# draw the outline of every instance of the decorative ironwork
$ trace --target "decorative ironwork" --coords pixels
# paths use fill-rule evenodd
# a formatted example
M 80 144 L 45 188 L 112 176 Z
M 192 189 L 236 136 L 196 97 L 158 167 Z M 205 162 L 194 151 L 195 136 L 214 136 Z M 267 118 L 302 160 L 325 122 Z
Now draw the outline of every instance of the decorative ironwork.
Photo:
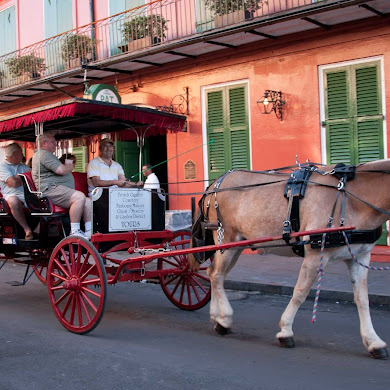
M 157 106 L 156 108 L 161 111 L 172 113 L 185 115 L 189 115 L 189 88 L 187 87 L 182 88 L 184 89 L 185 93 L 181 95 L 180 94 L 173 97 L 169 105 Z
M 282 91 L 265 90 L 263 99 L 258 100 L 256 104 L 262 104 L 263 106 L 263 114 L 269 114 L 273 111 L 278 119 L 283 120 L 283 114 L 282 107 L 285 103 L 286 102 L 282 100 Z

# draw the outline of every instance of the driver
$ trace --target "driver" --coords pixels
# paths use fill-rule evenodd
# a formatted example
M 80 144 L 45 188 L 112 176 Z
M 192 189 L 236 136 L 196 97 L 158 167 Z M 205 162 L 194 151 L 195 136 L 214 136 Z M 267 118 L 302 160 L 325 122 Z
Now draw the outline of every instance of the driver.
M 142 181 L 136 183 L 126 180 L 123 168 L 119 163 L 113 160 L 114 150 L 114 142 L 108 138 L 104 138 L 100 143 L 99 149 L 100 155 L 90 161 L 87 168 L 88 184 L 88 191 L 90 196 L 94 188 L 99 187 L 107 187 L 116 186 L 124 188 L 134 188 L 139 187 L 140 189 L 143 185 Z

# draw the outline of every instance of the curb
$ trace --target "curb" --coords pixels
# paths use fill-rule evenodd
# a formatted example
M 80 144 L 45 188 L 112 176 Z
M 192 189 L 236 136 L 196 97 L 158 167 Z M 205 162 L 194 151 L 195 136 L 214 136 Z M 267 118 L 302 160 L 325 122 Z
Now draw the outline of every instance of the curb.
M 269 284 L 240 281 L 230 280 L 225 280 L 225 289 L 244 291 L 258 291 L 266 294 L 270 294 L 292 296 L 294 287 L 275 284 Z M 354 302 L 353 292 L 326 290 L 321 290 L 320 295 L 320 300 L 328 300 Z M 375 294 L 369 294 L 369 298 L 370 304 L 377 305 L 390 305 L 390 296 Z M 316 293 L 316 289 L 311 289 L 307 298 L 315 298 Z

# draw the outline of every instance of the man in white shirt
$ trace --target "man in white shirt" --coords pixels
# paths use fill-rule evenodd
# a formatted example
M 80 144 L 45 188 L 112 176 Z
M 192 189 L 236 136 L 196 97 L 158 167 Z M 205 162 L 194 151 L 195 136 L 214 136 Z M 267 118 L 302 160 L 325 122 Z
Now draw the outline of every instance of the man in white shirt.
M 99 148 L 100 155 L 89 162 L 87 170 L 88 182 L 88 191 L 90 196 L 94 188 L 99 187 L 109 187 L 116 186 L 124 188 L 132 188 L 139 187 L 139 183 L 136 183 L 126 180 L 123 168 L 120 164 L 113 160 L 114 150 L 114 143 L 109 137 L 101 140 Z
M 152 165 L 148 163 L 143 165 L 142 170 L 143 174 L 146 178 L 146 180 L 144 184 L 144 188 L 147 189 L 155 189 L 159 190 L 160 189 L 160 185 L 159 180 L 155 173 L 152 170 Z

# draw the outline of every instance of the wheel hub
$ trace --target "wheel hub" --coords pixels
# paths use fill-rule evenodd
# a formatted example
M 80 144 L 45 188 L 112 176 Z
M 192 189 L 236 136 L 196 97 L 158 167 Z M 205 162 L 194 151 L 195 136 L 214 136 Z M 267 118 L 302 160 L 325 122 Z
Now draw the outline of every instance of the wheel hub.
M 66 281 L 63 285 L 64 289 L 73 291 L 77 291 L 80 290 L 81 286 L 81 284 L 78 278 L 73 278 L 71 279 Z

